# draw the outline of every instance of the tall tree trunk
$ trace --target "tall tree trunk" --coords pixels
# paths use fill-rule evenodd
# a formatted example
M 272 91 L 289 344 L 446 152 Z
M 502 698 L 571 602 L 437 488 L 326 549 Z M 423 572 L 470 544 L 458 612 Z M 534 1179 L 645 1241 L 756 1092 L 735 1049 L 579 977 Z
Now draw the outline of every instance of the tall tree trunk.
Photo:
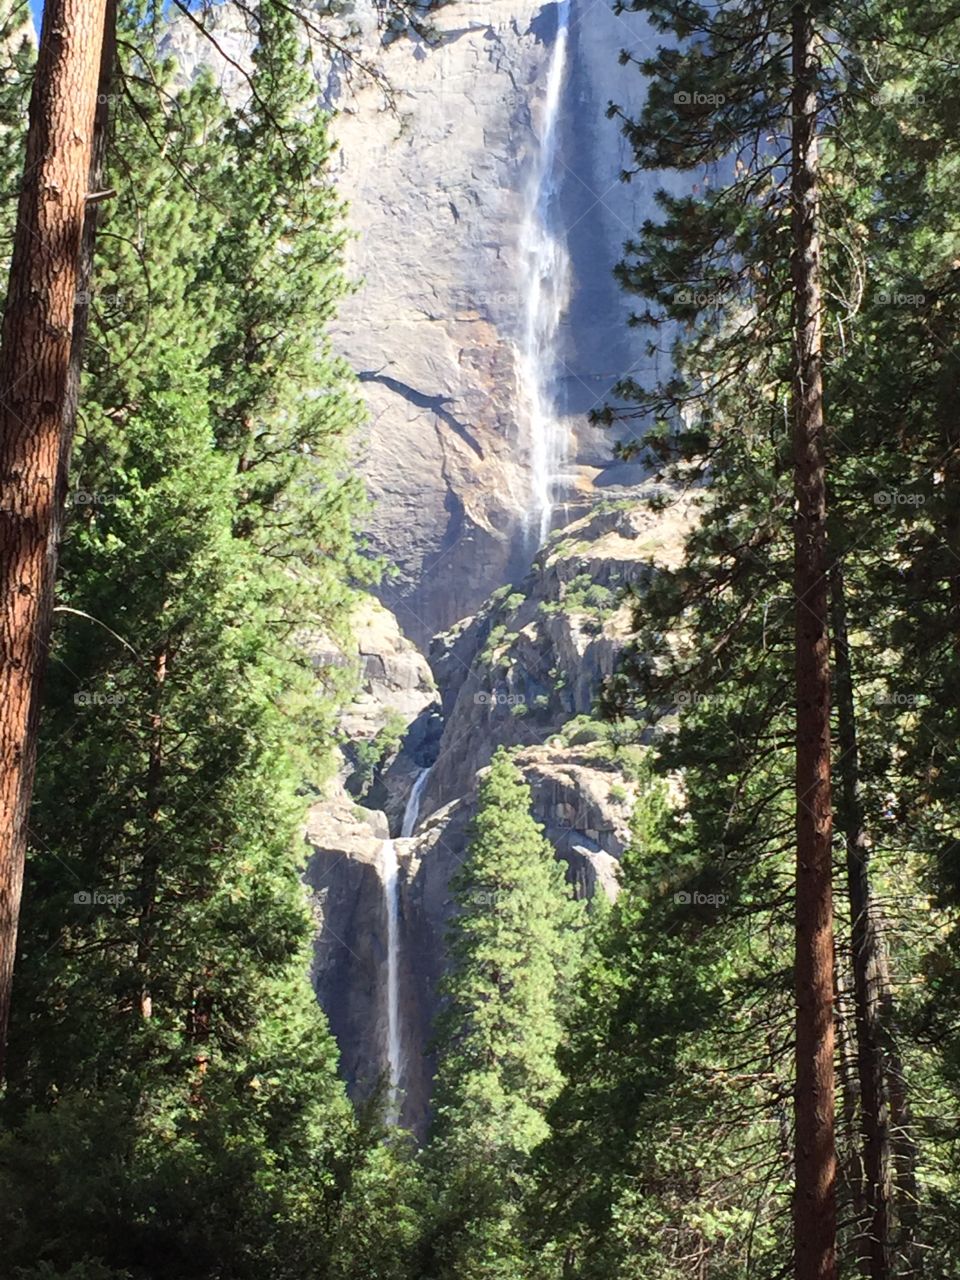
M 896 1188 L 896 1246 L 898 1274 L 915 1278 L 923 1275 L 925 1255 L 917 1246 L 920 1204 L 917 1168 L 919 1153 L 914 1134 L 914 1125 L 902 1059 L 897 1041 L 893 1010 L 884 1007 L 883 1024 L 888 1031 L 885 1043 L 890 1106 L 891 1142 Z
M 91 312 L 96 241 L 102 199 L 114 193 L 103 191 L 111 117 L 110 107 L 116 78 L 116 22 L 117 0 L 106 0 L 100 65 L 88 186 L 88 194 L 78 267 L 71 352 L 63 409 L 58 494 L 65 500 L 80 397 L 86 340 Z
M 792 167 L 793 401 L 795 488 L 796 704 L 796 1057 L 794 1241 L 796 1280 L 834 1280 L 836 1273 L 836 1169 L 834 1068 L 832 842 L 829 639 L 819 220 L 818 104 L 814 25 L 810 6 L 799 2 L 792 10 Z
M 840 811 L 845 838 L 847 883 L 851 915 L 851 951 L 853 972 L 860 1107 L 866 1199 L 861 1252 L 867 1263 L 866 1272 L 873 1280 L 889 1280 L 891 1272 L 890 1246 L 892 1211 L 891 1142 L 888 1093 L 885 1081 L 883 1007 L 892 1001 L 889 971 L 869 874 L 871 843 L 866 824 L 862 799 L 852 671 L 849 648 L 844 577 L 841 560 L 831 568 L 831 598 L 839 747 Z
M 0 349 L 0 762 L 0 1075 L 3 1071 L 27 834 L 27 819 L 35 769 L 39 686 L 48 648 L 58 542 L 65 495 L 64 418 L 68 395 L 75 305 L 90 169 L 106 0 L 47 0 L 31 100 L 24 171 Z
M 860 1122 L 860 1098 L 857 1039 L 853 1026 L 855 1018 L 855 1002 L 852 991 L 852 964 L 848 964 L 848 956 L 838 948 L 835 969 L 835 1005 L 841 1109 L 837 1125 L 838 1167 L 838 1198 L 843 1202 L 844 1196 L 851 1206 L 855 1225 L 855 1246 L 858 1271 L 864 1277 L 870 1277 L 868 1251 L 865 1246 L 867 1221 L 863 1143 Z

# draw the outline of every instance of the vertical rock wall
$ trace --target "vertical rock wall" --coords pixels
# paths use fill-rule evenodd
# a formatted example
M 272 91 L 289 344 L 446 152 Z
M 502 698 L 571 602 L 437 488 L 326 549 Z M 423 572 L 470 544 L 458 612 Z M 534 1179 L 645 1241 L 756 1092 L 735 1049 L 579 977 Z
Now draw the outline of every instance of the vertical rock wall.
M 379 58 L 396 94 L 392 108 L 385 109 L 378 86 L 339 91 L 340 185 L 351 206 L 353 268 L 363 282 L 341 317 L 339 341 L 363 380 L 371 418 L 362 464 L 375 499 L 372 544 L 398 569 L 380 597 L 396 613 L 405 632 L 425 649 L 431 636 L 471 613 L 498 586 L 521 575 L 536 548 L 530 544 L 530 445 L 518 395 L 516 350 L 523 318 L 519 241 L 524 199 L 541 127 L 546 70 L 556 32 L 557 6 L 521 0 L 460 0 L 438 11 L 439 43 L 397 40 Z M 561 332 L 559 401 L 569 418 L 571 489 L 587 491 L 611 460 L 611 436 L 587 426 L 586 413 L 606 398 L 616 378 L 634 367 L 625 306 L 610 275 L 623 241 L 650 205 L 650 184 L 623 185 L 618 177 L 625 164 L 624 141 L 604 112 L 611 95 L 636 103 L 639 76 L 618 66 L 619 48 L 648 48 L 645 23 L 635 15 L 617 19 L 606 0 L 574 0 L 571 15 L 571 53 L 561 112 L 559 225 L 567 238 L 573 266 L 571 307 Z

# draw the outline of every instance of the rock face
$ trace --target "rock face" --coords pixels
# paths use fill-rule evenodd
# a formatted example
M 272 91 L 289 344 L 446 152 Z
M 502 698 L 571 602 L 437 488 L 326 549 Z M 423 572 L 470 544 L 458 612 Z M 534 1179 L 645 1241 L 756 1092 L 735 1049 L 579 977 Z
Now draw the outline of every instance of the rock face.
M 558 5 L 527 0 L 463 0 L 437 10 L 438 45 L 398 39 L 378 60 L 397 91 L 395 113 L 383 110 L 378 86 L 338 90 L 341 184 L 357 236 L 351 249 L 354 268 L 364 283 L 340 316 L 339 342 L 363 381 L 371 416 L 363 465 L 377 503 L 371 540 L 400 572 L 381 592 L 409 635 L 425 648 L 432 635 L 471 613 L 502 583 L 518 577 L 536 549 L 531 527 L 531 439 L 518 380 L 525 282 L 521 224 L 543 121 L 546 72 L 557 31 Z M 604 115 L 610 94 L 636 104 L 639 77 L 618 65 L 619 48 L 646 49 L 647 27 L 636 15 L 617 19 L 605 1 L 571 0 L 569 61 L 559 120 L 561 168 L 553 217 L 572 264 L 569 305 L 558 339 L 559 384 L 553 391 L 569 437 L 567 466 L 571 495 L 617 481 L 609 434 L 587 426 L 586 412 L 605 400 L 620 375 L 642 373 L 637 344 L 629 340 L 625 304 L 610 273 L 624 239 L 650 208 L 649 185 L 626 186 L 617 181 L 625 162 L 623 139 Z
M 611 674 L 630 627 L 630 608 L 619 605 L 619 593 L 626 587 L 643 588 L 656 566 L 674 560 L 691 500 L 676 499 L 669 511 L 655 515 L 637 503 L 604 506 L 555 534 L 518 590 L 501 590 L 478 615 L 435 641 L 430 655 L 442 691 L 445 726 L 438 761 L 431 774 L 421 812 L 426 814 L 450 797 L 465 793 L 498 745 L 539 745 L 571 718 L 591 713 L 603 680 Z
M 311 976 L 341 1050 L 341 1068 L 356 1098 L 367 1096 L 378 1084 L 385 1052 L 386 1018 L 384 972 L 386 948 L 386 918 L 379 868 L 383 842 L 388 834 L 386 817 L 367 810 L 366 815 L 339 786 L 324 802 L 310 810 L 305 833 L 309 854 L 305 877 L 320 925 L 314 952 Z
M 396 570 L 378 594 L 424 651 L 433 635 L 472 613 L 497 587 L 522 575 L 536 550 L 530 431 L 519 356 L 529 289 L 522 229 L 543 128 L 547 73 L 556 37 L 560 5 L 552 0 L 454 0 L 434 13 L 435 41 L 409 35 L 384 44 L 375 0 L 353 0 L 323 20 L 352 55 L 350 60 L 313 41 L 319 106 L 337 112 L 335 178 L 351 210 L 350 266 L 359 288 L 343 307 L 334 338 L 361 379 L 371 415 L 358 460 L 375 500 L 369 540 Z M 557 122 L 559 145 L 551 219 L 569 269 L 569 288 L 554 355 L 559 375 L 551 393 L 566 441 L 562 487 L 573 505 L 630 481 L 630 472 L 612 461 L 612 433 L 589 426 L 586 414 L 609 399 L 616 381 L 627 374 L 641 380 L 653 363 L 625 323 L 630 309 L 611 276 L 623 242 L 651 211 L 655 180 L 619 181 L 629 164 L 625 140 L 605 112 L 610 99 L 635 110 L 643 85 L 634 67 L 619 65 L 620 49 L 642 57 L 656 45 L 645 20 L 637 14 L 615 15 L 606 0 L 568 0 L 569 51 Z M 173 22 L 166 45 L 187 78 L 207 65 L 232 97 L 243 98 L 252 37 L 246 17 L 227 2 L 205 14 L 222 54 L 184 17 Z
M 375 600 L 367 596 L 351 619 L 352 645 L 348 654 L 320 640 L 308 645 L 318 666 L 325 662 L 344 663 L 358 672 L 359 682 L 356 696 L 342 717 L 341 728 L 349 740 L 365 740 L 375 736 L 391 713 L 399 715 L 408 726 L 437 700 L 436 688 L 428 662 L 415 646 L 402 633 L 395 617 Z

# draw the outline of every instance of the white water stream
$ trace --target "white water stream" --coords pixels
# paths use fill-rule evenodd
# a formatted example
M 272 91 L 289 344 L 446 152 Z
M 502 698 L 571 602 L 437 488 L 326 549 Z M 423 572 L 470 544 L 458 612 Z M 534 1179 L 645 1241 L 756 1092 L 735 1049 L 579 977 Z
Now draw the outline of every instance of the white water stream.
M 399 992 L 399 960 L 400 956 L 399 929 L 400 890 L 398 857 L 393 839 L 387 839 L 381 845 L 379 870 L 382 883 L 387 927 L 386 985 L 387 1035 L 387 1067 L 389 1083 L 388 1122 L 395 1125 L 399 1122 L 401 1106 L 401 1086 L 404 1065 Z M 408 838 L 415 833 L 423 794 L 431 770 L 423 769 L 418 776 L 408 798 L 401 825 L 401 838 Z
M 420 772 L 412 788 L 406 805 L 401 827 L 401 838 L 408 838 L 414 836 L 419 816 L 423 793 L 431 771 L 428 767 Z
M 557 338 L 568 291 L 569 260 L 564 240 L 553 228 L 555 206 L 560 184 L 558 123 L 567 63 L 571 0 L 559 0 L 557 7 L 557 32 L 549 63 L 537 157 L 528 189 L 520 242 L 521 273 L 520 283 L 523 326 L 518 356 L 519 398 L 530 436 L 532 497 L 529 525 L 537 531 L 541 545 L 550 532 L 555 483 L 563 460 L 562 432 L 556 416 L 554 390 L 558 365 Z
M 387 1114 L 389 1123 L 397 1124 L 400 1111 L 400 1092 L 403 1063 L 399 1005 L 399 864 L 393 840 L 389 839 L 382 843 L 380 871 L 383 887 L 387 927 L 386 1003 L 387 1007 L 387 1064 L 390 1090 Z

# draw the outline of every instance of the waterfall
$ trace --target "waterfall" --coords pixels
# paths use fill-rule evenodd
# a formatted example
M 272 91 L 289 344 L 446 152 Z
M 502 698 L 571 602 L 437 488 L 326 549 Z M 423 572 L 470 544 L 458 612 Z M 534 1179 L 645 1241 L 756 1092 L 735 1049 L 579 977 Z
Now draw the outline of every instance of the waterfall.
M 388 838 L 381 846 L 380 872 L 383 888 L 387 930 L 386 1000 L 387 1010 L 387 1064 L 390 1094 L 387 1114 L 390 1124 L 399 1122 L 400 1106 L 400 1090 L 403 1065 L 399 1001 L 399 865 L 394 842 Z
M 567 62 L 571 0 L 557 0 L 557 34 L 549 63 L 537 158 L 527 192 L 520 242 L 523 323 L 518 363 L 520 401 L 529 436 L 531 455 L 532 503 L 528 522 L 532 527 L 535 519 L 541 545 L 550 532 L 555 480 L 562 461 L 563 445 L 555 410 L 554 391 L 557 362 L 556 342 L 568 288 L 569 262 L 564 239 L 552 229 L 554 207 L 559 190 L 558 122 Z
M 394 841 L 389 839 L 381 844 L 379 871 L 383 889 L 387 934 L 386 960 L 387 1066 L 390 1093 L 387 1114 L 389 1123 L 396 1125 L 400 1119 L 401 1099 L 400 1093 L 403 1068 L 403 1051 L 400 1018 L 399 979 L 399 919 L 400 897 L 399 864 Z M 401 837 L 407 838 L 413 835 L 417 824 L 422 797 L 430 772 L 429 767 L 418 774 L 407 800 L 401 826 Z
M 419 773 L 410 792 L 406 805 L 401 826 L 401 837 L 408 838 L 414 835 L 419 815 L 423 793 L 427 783 L 431 770 L 427 767 Z

